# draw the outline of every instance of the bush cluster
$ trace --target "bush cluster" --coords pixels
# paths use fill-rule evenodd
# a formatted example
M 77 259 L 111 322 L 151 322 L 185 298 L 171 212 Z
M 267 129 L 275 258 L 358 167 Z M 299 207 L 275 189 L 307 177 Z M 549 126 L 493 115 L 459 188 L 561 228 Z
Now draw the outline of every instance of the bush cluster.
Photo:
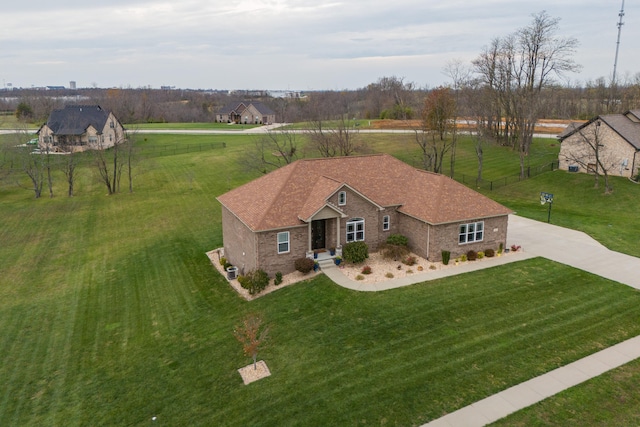
M 415 265 L 417 261 L 416 258 L 417 257 L 409 256 L 402 260 L 402 262 L 406 265 L 411 266 Z
M 263 290 L 268 286 L 270 280 L 268 274 L 264 270 L 258 269 L 245 274 L 238 277 L 238 281 L 243 288 L 248 290 L 251 295 L 257 294 Z
M 392 245 L 403 246 L 408 247 L 408 239 L 406 236 L 399 234 L 392 234 L 387 238 L 386 243 Z
M 283 281 L 283 277 L 282 273 L 278 271 L 275 275 L 274 284 L 275 286 L 279 286 Z
M 358 242 L 351 242 L 344 245 L 342 255 L 344 260 L 349 262 L 356 263 L 364 262 L 368 257 L 368 247 L 365 242 L 360 241 Z
M 391 234 L 387 239 L 385 243 L 381 245 L 380 250 L 382 254 L 385 259 L 391 259 L 396 260 L 401 259 L 408 255 L 409 251 L 408 246 L 408 240 L 405 236 L 398 234 Z
M 295 260 L 295 269 L 300 272 L 304 274 L 306 274 L 310 272 L 314 267 L 314 260 L 309 258 L 303 257 L 304 258 L 299 258 Z

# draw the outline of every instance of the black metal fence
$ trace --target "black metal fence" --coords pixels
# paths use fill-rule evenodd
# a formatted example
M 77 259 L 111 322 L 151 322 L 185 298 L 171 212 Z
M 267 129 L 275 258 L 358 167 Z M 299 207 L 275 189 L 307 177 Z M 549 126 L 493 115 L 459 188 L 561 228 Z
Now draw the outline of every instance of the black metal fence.
M 530 166 L 525 169 L 524 177 L 520 173 L 491 180 L 484 179 L 479 181 L 476 176 L 461 174 L 456 174 L 452 177 L 457 181 L 460 182 L 470 187 L 492 191 L 493 190 L 534 177 L 547 172 L 551 172 L 558 169 L 559 165 L 559 161 L 554 161 L 548 164 L 532 167 Z

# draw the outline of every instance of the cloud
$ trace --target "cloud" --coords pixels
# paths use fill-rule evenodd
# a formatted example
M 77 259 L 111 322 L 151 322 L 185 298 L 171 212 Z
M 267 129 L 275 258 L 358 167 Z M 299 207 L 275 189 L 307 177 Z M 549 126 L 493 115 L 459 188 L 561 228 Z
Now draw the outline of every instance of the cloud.
M 522 0 L 449 1 L 411 0 L 331 1 L 327 3 L 305 0 L 185 0 L 181 1 L 119 0 L 103 3 L 69 0 L 49 1 L 38 0 L 29 3 L 13 2 L 3 7 L 3 24 L 0 30 L 0 77 L 19 86 L 60 84 L 75 79 L 81 86 L 96 82 L 103 86 L 172 85 L 180 87 L 267 88 L 289 85 L 302 89 L 361 87 L 385 75 L 399 75 L 423 85 L 435 85 L 443 82 L 442 69 L 448 60 L 459 58 L 469 61 L 495 37 L 505 35 L 529 23 L 533 14 L 545 9 L 553 16 L 559 16 L 562 35 L 577 37 L 581 43 L 576 60 L 585 66 L 581 79 L 605 76 L 612 70 L 618 6 L 595 0 L 540 1 L 535 4 Z M 639 34 L 640 5 L 627 5 L 620 57 L 620 70 L 639 70 L 639 59 L 631 54 L 634 40 Z

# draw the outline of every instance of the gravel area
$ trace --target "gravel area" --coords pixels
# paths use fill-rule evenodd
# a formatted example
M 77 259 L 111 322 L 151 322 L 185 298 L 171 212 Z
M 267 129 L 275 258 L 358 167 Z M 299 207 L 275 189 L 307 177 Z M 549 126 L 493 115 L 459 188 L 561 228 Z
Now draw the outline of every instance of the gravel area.
M 408 276 L 413 274 L 452 268 L 456 268 L 455 260 L 451 260 L 448 266 L 438 262 L 431 262 L 414 254 L 409 254 L 416 259 L 415 264 L 410 266 L 398 261 L 386 260 L 379 252 L 369 253 L 369 258 L 361 264 L 354 264 L 342 262 L 338 267 L 345 276 L 354 281 L 361 283 L 376 283 Z M 283 281 L 279 286 L 275 286 L 272 280 L 269 286 L 258 295 L 250 295 L 246 289 L 242 288 L 237 280 L 227 280 L 234 289 L 244 298 L 249 301 L 289 285 L 314 278 L 317 274 L 321 274 L 321 271 L 304 274 L 297 272 L 291 273 L 283 276 Z M 219 262 L 218 249 L 206 253 L 212 263 L 226 279 L 227 274 Z M 363 274 L 362 269 L 367 266 L 371 269 L 371 274 Z M 479 263 L 489 258 L 484 258 L 470 262 Z M 503 256 L 509 256 L 506 252 Z
M 265 362 L 261 360 L 256 363 L 255 368 L 253 363 L 237 370 L 241 376 L 245 385 L 249 384 L 260 379 L 267 377 L 271 375 L 270 371 Z

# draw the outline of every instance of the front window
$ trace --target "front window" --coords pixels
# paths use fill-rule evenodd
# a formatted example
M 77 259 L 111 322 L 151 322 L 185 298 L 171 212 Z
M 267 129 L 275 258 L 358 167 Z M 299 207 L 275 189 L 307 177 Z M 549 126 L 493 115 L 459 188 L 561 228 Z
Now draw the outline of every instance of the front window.
M 364 228 L 364 218 L 355 218 L 350 220 L 346 224 L 346 241 L 349 242 L 360 241 L 364 241 L 365 237 Z
M 345 191 L 341 191 L 338 195 L 338 205 L 341 206 L 346 205 L 346 193 Z
M 482 222 L 473 223 L 460 225 L 459 232 L 459 244 L 471 243 L 476 242 L 482 241 L 484 236 L 484 223 Z
M 390 216 L 386 215 L 383 218 L 383 223 L 382 221 L 383 227 L 383 231 L 388 231 L 390 228 Z
M 277 234 L 278 254 L 287 253 L 289 252 L 289 232 L 281 232 Z

